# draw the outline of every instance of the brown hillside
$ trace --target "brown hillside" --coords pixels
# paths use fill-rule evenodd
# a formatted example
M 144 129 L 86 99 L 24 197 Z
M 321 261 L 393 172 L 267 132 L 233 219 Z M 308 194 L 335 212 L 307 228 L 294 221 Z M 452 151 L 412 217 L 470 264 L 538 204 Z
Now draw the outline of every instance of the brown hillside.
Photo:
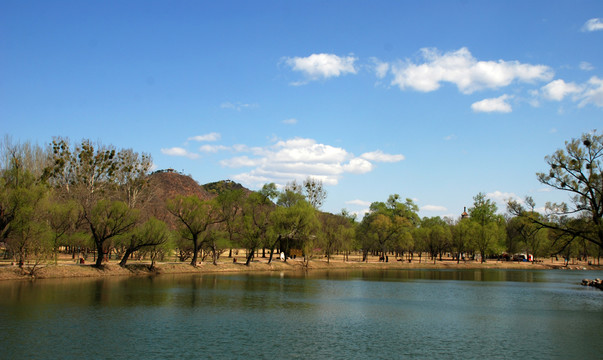
M 203 200 L 209 200 L 214 198 L 223 191 L 227 190 L 242 189 L 246 195 L 252 192 L 239 184 L 228 180 L 202 185 L 199 184 L 189 176 L 183 175 L 173 171 L 157 171 L 149 176 L 149 195 L 145 208 L 149 209 L 149 215 L 153 216 L 169 224 L 173 229 L 177 224 L 175 217 L 168 212 L 166 206 L 167 200 L 178 196 L 189 196 L 193 195 Z
M 148 184 L 149 196 L 145 208 L 149 210 L 149 215 L 164 221 L 174 228 L 176 224 L 175 218 L 167 211 L 166 204 L 167 200 L 179 196 L 189 196 L 193 195 L 198 197 L 203 200 L 209 200 L 216 196 L 209 193 L 191 177 L 174 172 L 160 171 L 149 175 Z

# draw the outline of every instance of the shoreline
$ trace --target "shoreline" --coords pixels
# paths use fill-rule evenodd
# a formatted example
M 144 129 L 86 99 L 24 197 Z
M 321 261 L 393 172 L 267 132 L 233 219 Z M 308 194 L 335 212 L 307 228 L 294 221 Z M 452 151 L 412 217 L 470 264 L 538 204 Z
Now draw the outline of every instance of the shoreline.
M 322 259 L 311 260 L 306 268 L 301 260 L 290 259 L 286 262 L 274 259 L 270 265 L 266 259 L 255 260 L 248 267 L 242 263 L 233 263 L 226 258 L 227 262 L 221 259 L 216 266 L 209 262 L 200 263 L 196 268 L 185 262 L 167 262 L 157 263 L 154 269 L 150 270 L 148 262 L 133 262 L 123 267 L 119 266 L 117 261 L 106 264 L 101 268 L 97 268 L 92 265 L 85 265 L 66 263 L 38 265 L 33 277 L 27 273 L 29 266 L 25 265 L 23 270 L 15 265 L 6 265 L 0 266 L 0 281 L 73 278 L 96 278 L 120 276 L 154 276 L 168 274 L 198 274 L 221 273 L 242 273 L 255 272 L 321 270 L 397 270 L 442 269 L 460 270 L 477 269 L 532 270 L 552 270 L 556 269 L 575 270 L 603 270 L 603 265 L 590 265 L 580 262 L 566 266 L 563 262 L 540 262 L 536 263 L 492 260 L 482 263 L 471 261 L 457 263 L 452 260 L 412 262 L 395 261 L 389 262 L 369 261 L 369 262 L 333 260 L 329 263 Z

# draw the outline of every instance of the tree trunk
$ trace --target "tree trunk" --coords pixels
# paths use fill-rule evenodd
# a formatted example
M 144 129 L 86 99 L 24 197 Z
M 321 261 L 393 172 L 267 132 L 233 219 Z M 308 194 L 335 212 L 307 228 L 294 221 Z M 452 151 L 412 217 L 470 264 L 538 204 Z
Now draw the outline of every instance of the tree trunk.
M 245 265 L 248 267 L 254 255 L 255 248 L 254 250 L 253 248 L 248 251 L 248 256 L 247 256 Z
M 97 251 L 96 258 L 95 267 L 102 267 L 102 262 L 104 258 L 103 245 L 103 241 L 95 239 L 96 247 Z
M 268 264 L 270 264 L 273 258 L 274 248 L 277 246 L 275 245 L 281 241 L 281 235 L 278 236 L 278 237 L 272 245 L 271 244 L 270 250 L 270 254 Z M 286 263 L 286 259 L 285 257 L 285 261 Z
M 198 240 L 196 236 L 194 236 L 193 239 L 193 254 L 192 259 L 190 264 L 193 266 L 197 266 L 198 248 Z
M 127 261 L 131 255 L 134 251 L 134 249 L 127 248 L 123 257 L 122 258 L 121 262 L 118 264 L 122 267 L 124 267 L 126 265 Z

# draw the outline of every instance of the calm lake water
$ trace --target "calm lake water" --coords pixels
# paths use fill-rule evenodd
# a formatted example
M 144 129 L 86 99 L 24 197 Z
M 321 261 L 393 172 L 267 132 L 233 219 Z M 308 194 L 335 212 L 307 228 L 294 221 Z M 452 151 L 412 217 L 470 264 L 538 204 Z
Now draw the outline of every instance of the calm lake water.
M 600 345 L 603 335 L 603 291 L 579 286 L 581 278 L 603 278 L 603 272 L 560 271 L 448 270 L 391 270 L 387 271 L 333 271 L 327 272 L 218 275 L 185 275 L 142 278 L 66 280 L 42 280 L 34 282 L 0 282 L 0 359 L 117 359 L 130 358 L 163 359 L 197 358 L 201 359 L 244 358 L 356 359 L 365 358 L 390 359 L 496 359 L 522 358 L 533 359 L 601 359 Z

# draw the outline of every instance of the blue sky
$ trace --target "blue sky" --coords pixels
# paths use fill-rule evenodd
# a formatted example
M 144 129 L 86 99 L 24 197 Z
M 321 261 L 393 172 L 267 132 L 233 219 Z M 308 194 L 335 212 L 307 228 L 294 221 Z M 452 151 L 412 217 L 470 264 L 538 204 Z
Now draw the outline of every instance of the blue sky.
M 0 2 L 0 130 L 16 140 L 48 144 L 54 136 L 65 136 L 76 142 L 84 138 L 152 154 L 156 169 L 172 168 L 190 175 L 201 184 L 229 178 L 255 190 L 268 181 L 280 184 L 310 176 L 323 180 L 329 194 L 323 210 L 362 212 L 372 201 L 382 201 L 394 193 L 416 200 L 422 216 L 458 216 L 478 192 L 486 193 L 503 207 L 504 198 L 533 196 L 539 207 L 547 201 L 567 200 L 564 194 L 547 191 L 536 179 L 535 172 L 546 171 L 545 156 L 564 146 L 565 141 L 603 126 L 603 1 L 6 1 Z

